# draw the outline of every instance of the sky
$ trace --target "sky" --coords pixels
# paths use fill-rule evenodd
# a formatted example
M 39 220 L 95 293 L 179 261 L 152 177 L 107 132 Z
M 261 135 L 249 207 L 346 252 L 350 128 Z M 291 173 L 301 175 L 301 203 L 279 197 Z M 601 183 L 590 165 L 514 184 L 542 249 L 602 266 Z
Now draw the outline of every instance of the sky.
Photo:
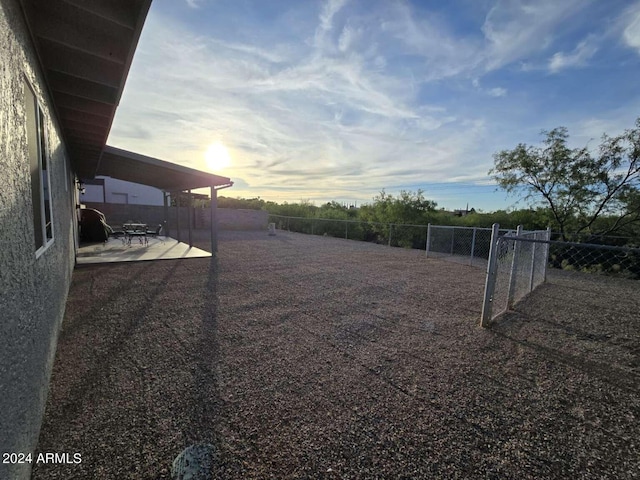
M 565 125 L 569 130 L 570 146 L 596 148 L 603 133 L 614 135 L 632 127 L 640 113 L 640 1 L 623 0 L 422 0 L 153 0 L 107 143 L 111 145 L 231 178 L 235 185 L 221 195 L 289 202 L 310 201 L 318 205 L 331 200 L 352 204 L 368 203 L 382 190 L 395 195 L 401 190 L 424 190 L 424 195 L 446 209 L 471 208 L 487 211 L 527 206 L 498 189 L 488 173 L 493 165 L 493 154 L 521 143 L 540 144 L 542 131 Z

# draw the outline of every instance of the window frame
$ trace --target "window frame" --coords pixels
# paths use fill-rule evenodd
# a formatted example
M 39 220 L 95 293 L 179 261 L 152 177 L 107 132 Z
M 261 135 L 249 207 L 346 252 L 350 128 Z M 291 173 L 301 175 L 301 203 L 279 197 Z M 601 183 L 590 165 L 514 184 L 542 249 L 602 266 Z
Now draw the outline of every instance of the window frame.
M 37 185 L 34 185 L 33 171 L 30 177 L 30 185 L 32 193 L 32 206 L 35 255 L 38 259 L 55 241 L 53 206 L 51 183 L 51 158 L 49 148 L 48 134 L 46 126 L 46 117 L 34 89 L 26 77 L 24 81 L 25 88 L 24 103 L 26 111 L 26 120 L 25 125 L 27 132 L 27 148 L 30 149 L 29 142 L 34 141 L 36 145 L 37 166 L 38 174 Z M 36 197 L 33 191 L 34 187 L 39 189 L 37 197 L 39 205 L 34 205 Z M 31 101 L 26 98 L 30 94 L 33 98 L 33 112 L 29 113 L 31 106 Z M 34 127 L 35 138 L 30 138 L 34 135 L 29 133 L 29 129 Z M 29 150 L 29 165 L 31 170 L 32 154 Z M 36 218 L 35 208 L 39 208 L 39 214 Z M 34 120 L 35 125 L 28 125 Z M 35 161 L 32 166 L 35 167 Z

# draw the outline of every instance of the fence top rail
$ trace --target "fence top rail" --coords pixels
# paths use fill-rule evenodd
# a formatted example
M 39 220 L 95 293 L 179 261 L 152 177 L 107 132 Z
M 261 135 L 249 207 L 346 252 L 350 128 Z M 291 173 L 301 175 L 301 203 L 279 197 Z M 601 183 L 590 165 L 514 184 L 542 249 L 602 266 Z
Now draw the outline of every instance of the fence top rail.
M 431 224 L 430 227 L 433 229 L 446 229 L 467 230 L 486 231 L 491 232 L 493 228 L 481 227 L 455 226 L 440 225 Z M 498 232 L 515 232 L 515 229 L 499 229 Z
M 411 227 L 428 228 L 428 225 L 405 224 L 393 223 L 378 222 L 361 220 L 343 219 L 336 219 L 317 217 L 308 217 L 288 216 L 276 214 L 269 214 L 270 217 L 274 217 L 287 219 L 306 220 L 332 222 L 356 223 L 360 224 L 377 225 L 390 225 L 404 227 Z
M 269 214 L 270 217 L 275 217 L 285 219 L 305 220 L 310 221 L 340 222 L 349 223 L 363 223 L 373 225 L 390 225 L 389 223 L 375 222 L 359 220 L 343 219 L 333 219 L 318 217 L 307 217 L 289 216 L 274 214 Z M 393 225 L 398 225 L 396 224 L 390 224 Z
M 429 228 L 433 229 L 437 228 L 444 229 L 460 229 L 465 230 L 492 231 L 492 228 L 482 227 L 453 226 L 429 224 L 430 225 L 420 224 L 407 224 L 388 222 L 379 222 L 362 220 L 346 219 L 336 219 L 317 217 L 309 217 L 291 216 L 268 213 L 269 217 L 275 217 L 285 219 L 307 220 L 331 222 L 338 222 L 355 223 L 373 225 L 391 225 L 399 227 L 408 227 Z M 502 233 L 515 232 L 515 229 L 498 229 Z
M 497 239 L 500 241 L 519 241 L 531 243 L 537 243 L 553 245 L 578 247 L 582 248 L 618 251 L 634 253 L 640 254 L 640 248 L 594 244 L 573 242 L 568 242 L 553 240 L 548 240 L 536 239 L 523 236 L 504 236 Z

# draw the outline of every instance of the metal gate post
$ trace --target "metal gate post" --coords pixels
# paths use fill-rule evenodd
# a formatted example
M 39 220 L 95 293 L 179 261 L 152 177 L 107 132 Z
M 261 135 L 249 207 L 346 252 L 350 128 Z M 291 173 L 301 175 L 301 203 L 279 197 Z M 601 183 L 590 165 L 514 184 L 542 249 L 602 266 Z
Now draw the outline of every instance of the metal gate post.
M 431 238 L 431 223 L 428 223 L 427 227 L 427 231 L 426 250 L 426 257 L 428 258 L 430 244 Z
M 547 278 L 547 269 L 549 261 L 549 257 L 550 243 L 547 243 L 546 243 L 543 250 L 544 252 L 544 256 L 543 279 L 543 283 L 546 282 Z M 545 241 L 550 242 L 551 234 L 551 227 L 548 226 L 546 232 Z
M 492 231 L 487 269 L 482 311 L 480 325 L 482 327 L 487 327 L 491 320 L 492 314 L 492 305 L 495 288 L 498 245 L 499 224 L 495 223 L 492 227 Z
M 473 230 L 471 248 L 470 262 L 469 265 L 472 266 L 473 266 L 474 253 L 475 248 L 476 236 L 476 227 L 474 227 Z
M 514 240 L 513 256 L 511 264 L 509 284 L 507 298 L 507 309 L 511 309 L 513 305 L 516 283 L 519 255 L 520 257 L 521 244 L 518 240 Z M 518 225 L 516 233 L 516 238 L 521 237 L 523 229 L 522 225 Z
M 532 247 L 531 264 L 531 269 L 529 285 L 529 292 L 533 292 L 534 283 L 535 271 L 536 257 L 536 253 L 538 249 L 538 243 L 533 243 Z M 534 240 L 538 240 L 538 231 L 534 235 Z
M 451 256 L 453 256 L 454 250 L 455 232 L 455 227 L 451 227 L 452 234 L 451 237 Z

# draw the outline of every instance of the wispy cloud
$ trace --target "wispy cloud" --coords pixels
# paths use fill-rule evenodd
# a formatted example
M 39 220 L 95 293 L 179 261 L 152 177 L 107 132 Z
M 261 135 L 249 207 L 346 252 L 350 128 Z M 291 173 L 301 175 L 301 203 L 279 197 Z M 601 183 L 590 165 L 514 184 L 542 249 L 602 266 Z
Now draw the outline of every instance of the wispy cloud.
M 548 65 L 549 71 L 552 73 L 557 73 L 562 70 L 569 68 L 581 67 L 586 65 L 589 59 L 597 52 L 598 48 L 595 44 L 594 36 L 591 36 L 577 44 L 573 51 L 567 54 L 560 52 L 556 52 L 550 59 Z
M 575 107 L 558 108 L 557 102 L 538 105 L 536 91 L 545 87 L 545 95 L 565 97 L 551 85 L 527 81 L 545 71 L 565 71 L 593 60 L 601 39 L 586 32 L 566 34 L 563 21 L 591 2 L 579 0 L 497 1 L 487 10 L 478 4 L 462 27 L 455 17 L 465 1 L 449 12 L 432 10 L 418 2 L 375 0 L 366 1 L 328 0 L 321 3 L 294 2 L 282 11 L 278 3 L 216 2 L 215 13 L 202 0 L 186 0 L 183 19 L 161 2 L 154 4 L 144 30 L 112 131 L 110 144 L 205 170 L 204 153 L 210 143 L 221 140 L 230 150 L 233 165 L 222 173 L 238 181 L 232 194 L 286 199 L 343 197 L 365 200 L 384 187 L 442 182 L 485 182 L 494 152 L 537 136 L 540 129 L 568 123 L 561 116 Z M 630 47 L 638 37 L 633 16 L 622 34 Z M 197 15 L 207 19 L 193 24 L 194 12 L 187 7 L 199 7 Z M 560 76 L 542 74 L 544 83 Z M 529 65 L 528 71 L 519 70 L 517 65 Z
M 316 29 L 314 45 L 319 48 L 326 48 L 326 35 L 333 30 L 333 17 L 344 7 L 348 0 L 327 0 L 323 6 L 319 18 L 319 24 Z
M 640 2 L 637 2 L 634 6 L 630 7 L 625 13 L 625 17 L 627 20 L 623 33 L 623 39 L 628 46 L 637 50 L 640 55 Z
M 556 27 L 578 10 L 585 7 L 588 1 L 578 0 L 567 0 L 560 2 L 553 0 L 541 0 L 534 2 L 522 0 L 498 0 L 494 6 L 487 15 L 482 28 L 487 43 L 486 60 L 486 68 L 491 71 L 515 61 L 525 59 L 547 49 L 553 43 Z
M 501 97 L 506 96 L 507 92 L 506 88 L 496 87 L 488 90 L 488 94 L 493 97 Z
M 135 125 L 143 123 L 158 134 L 158 143 L 143 146 L 148 153 L 176 161 L 199 161 L 207 144 L 221 138 L 230 149 L 235 161 L 234 173 L 254 187 L 276 184 L 312 185 L 320 178 L 332 177 L 332 186 L 360 187 L 373 180 L 381 187 L 400 178 L 393 171 L 415 169 L 415 161 L 420 163 L 418 171 L 435 180 L 445 178 L 444 164 L 454 166 L 465 158 L 458 155 L 467 143 L 452 139 L 465 127 L 470 138 L 477 134 L 477 125 L 457 125 L 460 121 L 441 107 L 426 105 L 408 105 L 411 98 L 404 90 L 405 77 L 382 76 L 374 69 L 370 69 L 361 55 L 354 53 L 343 59 L 309 53 L 307 58 L 294 64 L 280 64 L 281 56 L 268 54 L 256 47 L 211 40 L 180 29 L 165 17 L 150 24 L 146 33 L 148 40 L 139 51 L 113 133 L 120 143 L 139 150 L 144 139 L 126 135 Z M 181 111 L 179 122 L 166 122 L 164 117 L 149 117 L 150 109 L 169 112 Z M 152 82 L 155 89 L 143 89 Z M 183 148 L 176 151 L 176 142 Z M 178 139 L 192 139 L 189 143 Z M 326 19 L 319 24 L 326 26 Z
M 196 9 L 200 8 L 205 0 L 185 0 L 188 6 L 193 9 Z
M 508 91 L 506 88 L 500 87 L 495 87 L 487 89 L 482 87 L 479 79 L 475 77 L 472 81 L 473 86 L 477 91 L 492 97 L 503 97 L 507 95 Z

